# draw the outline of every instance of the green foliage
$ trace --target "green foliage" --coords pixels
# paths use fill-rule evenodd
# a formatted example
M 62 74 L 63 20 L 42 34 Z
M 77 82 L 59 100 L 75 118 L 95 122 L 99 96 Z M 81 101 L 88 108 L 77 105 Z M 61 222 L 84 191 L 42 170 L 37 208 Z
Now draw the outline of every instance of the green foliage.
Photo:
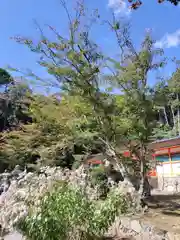
M 79 152 L 74 155 L 73 156 L 75 160 L 72 166 L 73 171 L 74 170 L 77 169 L 82 165 L 84 156 L 83 154 L 77 154 L 79 153 Z
M 175 130 L 174 132 L 175 129 L 173 129 L 168 125 L 161 125 L 163 124 L 159 125 L 158 124 L 157 128 L 154 128 L 153 133 L 153 138 L 151 139 L 155 140 L 153 139 L 158 140 L 167 139 L 169 138 L 176 137 L 177 134 Z
M 33 151 L 32 146 L 32 140 L 35 139 L 37 140 L 37 137 L 39 137 L 39 133 L 36 128 L 35 130 L 35 124 L 31 125 L 24 126 L 23 131 L 21 130 L 17 131 L 5 132 L 2 135 L 3 143 L 1 146 L 1 153 L 4 157 L 4 161 L 8 163 L 8 168 L 11 169 L 17 164 L 23 166 L 27 165 L 26 164 L 31 162 L 31 159 L 33 155 L 36 150 Z
M 1 147 L 1 153 L 3 157 L 3 162 L 7 162 L 10 169 L 14 167 L 17 164 L 24 166 L 28 164 L 37 164 L 39 167 L 45 165 L 66 167 L 71 168 L 75 160 L 73 156 L 76 153 L 75 146 L 80 146 L 82 152 L 77 154 L 84 154 L 94 149 L 98 150 L 101 146 L 96 139 L 98 132 L 91 110 L 86 103 L 84 103 L 80 97 L 73 97 L 65 95 L 67 96 L 62 97 L 60 102 L 56 97 L 34 96 L 33 97 L 28 107 L 29 114 L 33 120 L 33 124 L 21 125 L 21 129 L 15 129 L 15 130 L 2 133 L 3 144 Z
M 120 61 L 108 58 L 101 52 L 100 48 L 90 37 L 91 24 L 83 25 L 86 12 L 84 5 L 78 2 L 76 8 L 76 13 L 71 17 L 65 2 L 60 1 L 67 14 L 69 26 L 69 36 L 60 35 L 54 28 L 48 27 L 56 36 L 54 42 L 47 38 L 40 28 L 41 36 L 39 43 L 30 39 L 18 37 L 16 41 L 27 46 L 32 52 L 36 53 L 39 58 L 38 62 L 53 78 L 49 80 L 40 78 L 31 73 L 29 77 L 43 81 L 47 85 L 58 88 L 61 93 L 61 98 L 60 102 L 56 99 L 52 97 L 36 96 L 31 107 L 32 116 L 36 126 L 38 139 L 33 138 L 28 146 L 28 152 L 30 147 L 31 151 L 36 150 L 40 156 L 41 161 L 47 164 L 51 158 L 51 163 L 58 161 L 60 155 L 73 150 L 74 146 L 81 146 L 84 153 L 89 153 L 95 149 L 114 159 L 113 164 L 117 165 L 124 178 L 127 175 L 129 166 L 123 159 L 121 152 L 120 145 L 127 149 L 138 158 L 141 167 L 141 177 L 144 178 L 147 161 L 148 144 L 151 140 L 158 123 L 157 114 L 160 107 L 162 111 L 162 103 L 165 98 L 164 89 L 159 95 L 159 90 L 155 93 L 155 89 L 149 86 L 148 77 L 150 72 L 163 67 L 166 62 L 163 56 L 163 51 L 155 48 L 154 42 L 150 34 L 147 34 L 137 51 L 130 38 L 128 29 L 118 22 L 114 15 L 113 22 L 109 22 L 109 25 L 116 35 L 118 44 L 121 51 L 121 57 Z M 88 22 L 99 22 L 99 14 L 95 14 Z M 115 87 L 122 95 L 116 96 L 109 92 Z M 179 102 L 179 95 L 177 95 L 176 102 L 173 102 L 176 110 Z M 104 76 L 106 66 L 110 71 L 110 76 Z M 103 85 L 105 92 L 101 91 Z M 161 98 L 161 103 L 156 100 Z M 178 113 L 180 117 L 179 106 Z
M 19 223 L 18 227 L 28 239 L 33 240 L 56 240 L 77 239 L 81 240 L 88 239 L 96 239 L 96 237 L 102 237 L 105 232 L 112 223 L 117 215 L 126 213 L 128 209 L 128 204 L 125 200 L 125 197 L 121 195 L 114 192 L 109 194 L 105 201 L 94 202 L 87 199 L 85 195 L 80 189 L 76 189 L 69 186 L 64 183 L 62 183 L 50 192 L 45 195 L 42 199 L 40 205 L 38 209 L 30 209 L 28 216 Z
M 44 128 L 39 127 L 37 124 L 32 124 L 30 125 L 23 126 L 23 129 L 9 132 L 2 135 L 4 143 L 1 147 L 1 152 L 4 156 L 4 160 L 9 163 L 9 168 L 11 169 L 17 164 L 24 166 L 28 164 L 38 164 L 39 166 L 48 165 L 58 165 L 64 167 L 68 167 L 72 166 L 74 160 L 72 156 L 66 150 L 66 145 L 60 135 L 55 135 L 53 132 L 56 129 L 52 128 L 52 132 L 44 133 Z M 47 125 L 46 128 L 47 130 Z M 58 125 L 57 128 L 58 130 Z
M 44 104 L 38 103 L 33 109 L 34 118 L 41 129 L 51 133 L 55 126 L 54 134 L 52 138 L 46 135 L 46 140 L 53 142 L 53 137 L 58 136 L 55 141 L 61 142 L 66 147 L 77 145 L 82 146 L 86 152 L 91 152 L 93 148 L 97 148 L 111 159 L 113 158 L 113 163 L 117 166 L 123 177 L 127 176 L 128 167 L 123 160 L 119 145 L 121 144 L 137 157 L 142 165 L 146 165 L 147 159 L 147 147 L 157 123 L 156 115 L 157 111 L 154 104 L 153 94 L 152 89 L 149 85 L 148 80 L 149 73 L 164 66 L 166 60 L 162 58 L 163 51 L 155 48 L 153 40 L 149 34 L 146 35 L 141 45 L 139 50 L 136 50 L 128 34 L 128 29 L 121 24 L 114 18 L 113 23 L 109 23 L 116 36 L 122 54 L 119 62 L 113 59 L 109 60 L 101 51 L 99 47 L 90 37 L 91 24 L 84 26 L 83 21 L 86 12 L 83 4 L 77 4 L 76 12 L 74 20 L 68 13 L 68 8 L 63 0 L 62 5 L 67 13 L 69 24 L 69 36 L 60 35 L 54 28 L 50 27 L 50 29 L 55 35 L 55 41 L 51 41 L 43 33 L 40 40 L 37 44 L 32 40 L 25 38 L 17 37 L 16 41 L 27 46 L 33 52 L 39 56 L 39 64 L 52 76 L 52 80 L 45 80 L 31 74 L 35 80 L 42 80 L 47 85 L 58 87 L 63 96 L 62 103 L 51 111 L 52 115 L 49 114 L 53 104 Z M 114 96 L 108 89 L 108 87 L 113 89 L 115 87 L 120 91 L 123 96 Z M 110 76 L 104 76 L 106 65 L 110 71 Z M 141 178 L 145 176 L 144 166 L 141 170 Z M 99 22 L 97 14 L 93 22 Z M 100 90 L 105 84 L 105 91 Z M 50 149 L 56 145 L 54 143 Z
M 0 87 L 3 85 L 7 85 L 13 82 L 13 79 L 9 73 L 4 69 L 0 68 Z
M 98 184 L 102 182 L 103 180 L 103 182 L 107 180 L 106 174 L 105 171 L 104 166 L 100 166 L 102 165 L 92 168 L 91 172 L 92 180 L 93 182 L 94 180 L 94 184 Z
M 108 179 L 104 166 L 98 166 L 96 167 L 91 169 L 90 175 L 91 177 L 91 182 L 93 187 L 97 187 L 98 189 L 99 194 L 100 192 L 100 197 L 106 197 L 109 190 L 108 183 Z
M 162 52 L 158 52 L 154 47 L 152 38 L 148 34 L 144 40 L 141 47 L 140 51 L 136 52 L 131 44 L 129 48 L 130 53 L 128 57 L 128 64 L 125 62 L 123 67 L 116 64 L 115 68 L 116 70 L 116 74 L 113 78 L 114 81 L 116 81 L 118 86 L 121 90 L 123 94 L 123 99 L 117 103 L 121 108 L 119 109 L 120 115 L 116 117 L 116 121 L 119 122 L 120 129 L 116 128 L 116 133 L 118 129 L 119 131 L 126 140 L 126 145 L 133 154 L 144 164 L 146 164 L 147 146 L 151 139 L 152 133 L 153 135 L 153 130 L 157 123 L 156 116 L 156 111 L 154 103 L 154 95 L 149 86 L 148 79 L 148 74 L 151 70 L 156 69 L 161 67 L 162 63 L 164 63 L 163 59 L 157 63 L 155 60 L 156 56 L 162 54 Z M 142 152 L 144 153 L 142 157 Z
M 154 96 L 155 108 L 157 109 L 158 113 L 159 123 L 160 123 L 154 131 L 154 137 L 157 138 L 165 138 L 178 136 L 180 132 L 180 100 L 179 102 L 180 96 L 180 87 L 179 89 L 180 84 L 179 79 L 180 73 L 179 68 L 177 68 L 168 81 L 160 81 L 157 85 L 154 90 Z
M 25 124 L 32 121 L 31 120 L 29 110 L 31 91 L 28 87 L 27 85 L 21 84 L 15 84 L 13 85 L 8 87 L 4 93 L 0 94 L 0 132 L 4 130 L 12 129 L 19 127 L 20 124 Z

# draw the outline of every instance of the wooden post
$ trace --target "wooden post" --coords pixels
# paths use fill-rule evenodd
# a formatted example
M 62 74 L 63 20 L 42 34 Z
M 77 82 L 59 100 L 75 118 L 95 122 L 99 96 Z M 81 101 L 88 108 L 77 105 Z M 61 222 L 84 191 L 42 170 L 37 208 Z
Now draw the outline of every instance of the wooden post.
M 155 164 L 155 170 L 157 173 L 156 169 L 157 171 L 157 165 L 156 161 L 155 154 L 153 154 L 153 162 L 155 162 L 154 166 Z
M 173 174 L 172 164 L 172 160 L 171 155 L 170 148 L 168 148 L 168 152 L 169 160 L 171 170 L 171 174 L 170 172 L 171 178 Z

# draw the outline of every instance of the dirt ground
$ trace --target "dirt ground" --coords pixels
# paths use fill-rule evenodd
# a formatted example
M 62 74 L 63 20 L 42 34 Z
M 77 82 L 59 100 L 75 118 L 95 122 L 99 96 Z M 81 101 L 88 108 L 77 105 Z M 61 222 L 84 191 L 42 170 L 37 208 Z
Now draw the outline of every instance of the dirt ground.
M 171 194 L 158 194 L 151 196 L 147 201 L 147 203 L 149 208 L 147 212 L 144 216 L 143 219 L 148 222 L 160 229 L 161 229 L 173 232 L 180 233 L 180 194 L 175 194 L 177 195 Z

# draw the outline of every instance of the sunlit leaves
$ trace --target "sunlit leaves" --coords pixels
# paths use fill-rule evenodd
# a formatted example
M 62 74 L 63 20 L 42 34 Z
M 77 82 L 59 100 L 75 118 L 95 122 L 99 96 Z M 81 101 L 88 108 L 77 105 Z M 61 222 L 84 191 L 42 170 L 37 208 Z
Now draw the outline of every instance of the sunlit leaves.
M 117 191 L 113 191 L 109 193 L 107 199 L 104 201 L 98 201 L 94 202 L 88 199 L 84 193 L 81 188 L 74 188 L 70 186 L 64 182 L 57 184 L 56 188 L 44 195 L 40 202 L 38 210 L 33 208 L 29 213 L 27 217 L 19 222 L 18 227 L 24 234 L 26 236 L 33 240 L 57 240 L 64 240 L 77 239 L 81 240 L 88 239 L 95 239 L 103 236 L 115 219 L 118 214 L 123 214 L 127 212 L 130 205 L 126 199 L 126 197 L 122 195 Z

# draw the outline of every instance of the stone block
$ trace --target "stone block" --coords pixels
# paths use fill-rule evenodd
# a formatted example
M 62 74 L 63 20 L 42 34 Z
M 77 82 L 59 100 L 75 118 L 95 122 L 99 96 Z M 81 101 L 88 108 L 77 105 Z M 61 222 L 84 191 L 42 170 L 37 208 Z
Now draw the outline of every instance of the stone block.
M 141 233 L 143 230 L 139 220 L 132 220 L 130 226 L 132 230 L 138 233 Z
M 24 239 L 22 235 L 21 234 L 17 232 L 12 232 L 14 233 L 11 233 L 4 237 L 4 240 L 23 240 Z

